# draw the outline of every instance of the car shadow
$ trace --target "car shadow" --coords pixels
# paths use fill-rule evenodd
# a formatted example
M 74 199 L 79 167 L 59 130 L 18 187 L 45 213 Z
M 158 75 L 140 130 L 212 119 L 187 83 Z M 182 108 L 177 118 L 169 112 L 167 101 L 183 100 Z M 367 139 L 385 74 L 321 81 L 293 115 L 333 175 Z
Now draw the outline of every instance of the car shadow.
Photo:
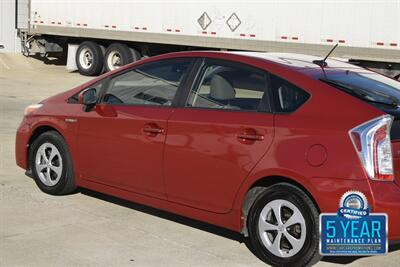
M 369 256 L 326 256 L 322 258 L 321 261 L 330 263 L 341 264 L 348 264 L 352 263 L 357 260 L 362 258 L 371 257 Z
M 244 240 L 243 236 L 239 233 L 223 228 L 210 224 L 192 219 L 185 217 L 172 213 L 129 201 L 90 190 L 81 188 L 79 192 L 85 195 L 92 197 L 128 208 L 134 210 L 142 212 L 165 219 L 187 226 L 229 239 L 242 243 Z
M 324 256 L 321 261 L 332 263 L 341 264 L 348 264 L 352 263 L 357 260 L 363 258 L 372 257 L 370 256 Z M 389 253 L 392 252 L 399 250 L 400 250 L 400 242 L 395 242 L 397 243 L 391 243 L 389 246 Z
M 245 244 L 251 252 L 252 250 L 245 238 L 239 233 L 227 229 L 203 222 L 185 217 L 165 211 L 140 204 L 104 194 L 94 191 L 82 188 L 79 188 L 79 193 L 105 201 L 134 210 L 165 219 L 187 226 L 229 239 Z M 325 256 L 320 260 L 324 262 L 340 264 L 349 264 L 359 259 L 369 257 L 371 256 Z M 389 253 L 400 250 L 400 242 L 389 244 Z

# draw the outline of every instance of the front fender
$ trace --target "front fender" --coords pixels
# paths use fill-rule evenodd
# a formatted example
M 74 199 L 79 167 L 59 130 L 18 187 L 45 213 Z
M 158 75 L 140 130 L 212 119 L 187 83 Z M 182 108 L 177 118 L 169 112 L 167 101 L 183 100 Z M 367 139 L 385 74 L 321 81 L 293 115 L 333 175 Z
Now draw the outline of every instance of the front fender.
M 29 147 L 31 143 L 38 135 L 46 131 L 50 130 L 54 130 L 58 132 L 64 139 L 68 147 L 71 154 L 73 162 L 78 152 L 76 139 L 78 128 L 78 123 L 70 118 L 63 116 L 36 116 L 29 119 L 30 121 L 30 134 L 27 145 Z M 29 153 L 29 149 L 25 152 Z M 28 160 L 28 154 L 27 155 Z

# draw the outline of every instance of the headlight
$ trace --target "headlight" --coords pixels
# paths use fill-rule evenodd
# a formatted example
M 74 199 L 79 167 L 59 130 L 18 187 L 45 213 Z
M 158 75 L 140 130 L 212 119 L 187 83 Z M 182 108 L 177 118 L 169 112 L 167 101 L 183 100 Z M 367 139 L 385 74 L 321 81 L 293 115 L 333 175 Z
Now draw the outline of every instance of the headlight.
M 24 116 L 26 116 L 30 115 L 30 114 L 43 106 L 43 104 L 32 104 L 26 107 L 24 112 Z

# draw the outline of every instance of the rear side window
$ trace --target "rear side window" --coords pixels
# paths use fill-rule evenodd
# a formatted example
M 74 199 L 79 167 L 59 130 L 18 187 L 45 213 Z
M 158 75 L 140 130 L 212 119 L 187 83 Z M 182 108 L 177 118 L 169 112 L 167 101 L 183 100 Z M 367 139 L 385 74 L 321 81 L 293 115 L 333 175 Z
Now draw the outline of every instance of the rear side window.
M 191 59 L 175 59 L 171 60 L 165 60 L 158 62 L 150 63 L 124 73 L 111 79 L 107 92 L 104 97 L 103 102 L 110 104 L 133 105 L 153 105 L 170 106 L 174 98 L 180 84 L 189 68 L 191 63 Z
M 258 111 L 261 103 L 263 101 L 266 87 L 265 73 L 247 66 L 242 66 L 238 64 L 226 64 L 222 62 L 221 64 L 211 64 L 205 67 L 202 77 L 197 85 L 191 91 L 186 106 L 191 107 L 214 109 L 236 110 L 247 111 Z
M 275 111 L 281 113 L 289 113 L 294 111 L 300 107 L 300 106 L 306 102 L 309 97 L 308 93 L 296 86 L 281 78 L 271 74 L 270 76 L 271 86 Z

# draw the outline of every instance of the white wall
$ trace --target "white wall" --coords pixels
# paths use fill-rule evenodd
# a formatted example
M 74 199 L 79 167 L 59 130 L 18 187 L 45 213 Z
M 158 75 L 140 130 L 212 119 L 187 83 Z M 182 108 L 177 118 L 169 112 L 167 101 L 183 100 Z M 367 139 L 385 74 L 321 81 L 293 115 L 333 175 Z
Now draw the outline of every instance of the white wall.
M 0 49 L 0 52 L 20 52 L 20 43 L 17 37 L 17 31 L 15 28 L 15 0 L 0 0 L 0 45 L 4 45 L 4 49 Z

